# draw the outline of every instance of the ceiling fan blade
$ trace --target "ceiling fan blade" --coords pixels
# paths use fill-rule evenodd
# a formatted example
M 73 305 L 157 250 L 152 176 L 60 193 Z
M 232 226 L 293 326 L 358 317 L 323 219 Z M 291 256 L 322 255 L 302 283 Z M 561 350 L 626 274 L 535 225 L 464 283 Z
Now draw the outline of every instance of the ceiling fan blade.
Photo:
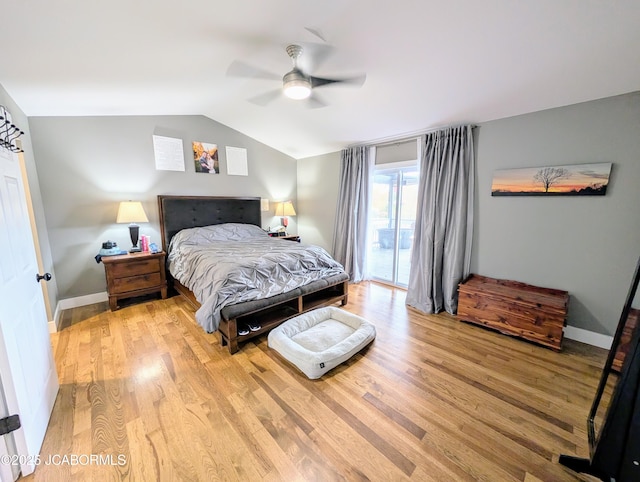
M 335 51 L 335 47 L 327 44 L 315 43 L 302 43 L 303 53 L 297 60 L 298 67 L 304 72 L 308 74 L 317 71 Z
M 317 93 L 313 92 L 312 92 L 306 103 L 306 107 L 313 109 L 325 107 L 328 105 Z
M 247 100 L 255 105 L 262 106 L 266 106 L 271 102 L 279 97 L 282 93 L 282 89 L 276 89 L 251 98 Z
M 311 83 L 313 88 L 320 87 L 328 85 L 337 83 L 341 83 L 359 87 L 363 85 L 366 79 L 366 75 L 363 74 L 358 76 L 348 78 L 334 79 L 325 78 L 310 76 Z
M 233 61 L 229 66 L 227 70 L 227 75 L 235 77 L 243 77 L 264 79 L 271 80 L 281 80 L 282 76 L 264 70 L 245 63 L 241 61 Z
M 326 39 L 319 29 L 317 29 L 309 27 L 305 27 L 306 30 L 312 34 L 317 37 L 324 42 L 326 42 Z

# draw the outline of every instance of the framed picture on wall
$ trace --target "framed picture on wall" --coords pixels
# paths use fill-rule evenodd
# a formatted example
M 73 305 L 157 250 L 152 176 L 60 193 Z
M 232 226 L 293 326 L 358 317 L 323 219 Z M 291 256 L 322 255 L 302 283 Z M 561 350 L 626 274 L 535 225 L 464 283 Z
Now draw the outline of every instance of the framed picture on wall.
M 612 163 L 594 163 L 590 164 L 567 165 L 498 170 L 494 171 L 491 196 L 564 196 L 587 195 L 606 195 Z
M 192 144 L 194 159 L 195 171 L 198 173 L 219 174 L 220 172 L 218 156 L 218 148 L 217 144 L 212 144 L 194 141 Z

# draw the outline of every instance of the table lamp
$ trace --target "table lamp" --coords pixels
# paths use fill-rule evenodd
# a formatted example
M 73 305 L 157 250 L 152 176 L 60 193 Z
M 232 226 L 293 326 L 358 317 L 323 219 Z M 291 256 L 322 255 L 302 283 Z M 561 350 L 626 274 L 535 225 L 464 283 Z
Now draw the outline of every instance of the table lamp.
M 292 201 L 285 201 L 277 203 L 275 212 L 275 216 L 281 217 L 281 222 L 282 226 L 287 227 L 288 225 L 288 220 L 287 216 L 295 216 L 296 214 L 293 206 Z
M 138 247 L 139 233 L 139 225 L 136 223 L 143 222 L 148 222 L 148 219 L 141 203 L 139 202 L 127 201 L 129 202 L 121 202 L 119 206 L 116 223 L 130 223 L 129 228 L 132 247 L 129 252 L 139 252 L 142 250 Z

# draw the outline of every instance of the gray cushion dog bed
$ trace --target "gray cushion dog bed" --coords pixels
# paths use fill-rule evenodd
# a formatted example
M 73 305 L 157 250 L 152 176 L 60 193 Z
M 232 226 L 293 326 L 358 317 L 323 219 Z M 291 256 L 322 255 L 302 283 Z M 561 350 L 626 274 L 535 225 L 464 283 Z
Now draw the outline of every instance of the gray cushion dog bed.
M 310 379 L 320 378 L 323 374 L 345 361 L 362 349 L 374 339 L 376 335 L 375 326 L 363 318 L 336 307 L 325 307 L 308 312 L 293 318 L 285 322 L 271 331 L 268 336 L 268 346 L 273 349 L 303 372 Z

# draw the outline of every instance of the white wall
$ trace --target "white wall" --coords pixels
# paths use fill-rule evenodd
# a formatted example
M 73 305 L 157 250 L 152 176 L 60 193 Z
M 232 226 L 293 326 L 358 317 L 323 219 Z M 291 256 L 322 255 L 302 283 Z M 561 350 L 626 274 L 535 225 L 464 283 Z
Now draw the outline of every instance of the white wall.
M 630 94 L 484 123 L 478 128 L 476 211 L 472 271 L 487 276 L 509 279 L 546 287 L 568 290 L 571 296 L 568 318 L 568 325 L 612 336 L 615 331 L 636 263 L 640 254 L 640 91 Z M 494 169 L 613 162 L 613 167 L 607 194 L 603 196 L 559 197 L 490 197 Z
M 298 219 L 298 230 L 303 242 L 318 245 L 332 253 L 335 214 L 339 189 L 340 165 L 340 151 L 324 155 L 297 160 L 297 187 L 299 214 Z

